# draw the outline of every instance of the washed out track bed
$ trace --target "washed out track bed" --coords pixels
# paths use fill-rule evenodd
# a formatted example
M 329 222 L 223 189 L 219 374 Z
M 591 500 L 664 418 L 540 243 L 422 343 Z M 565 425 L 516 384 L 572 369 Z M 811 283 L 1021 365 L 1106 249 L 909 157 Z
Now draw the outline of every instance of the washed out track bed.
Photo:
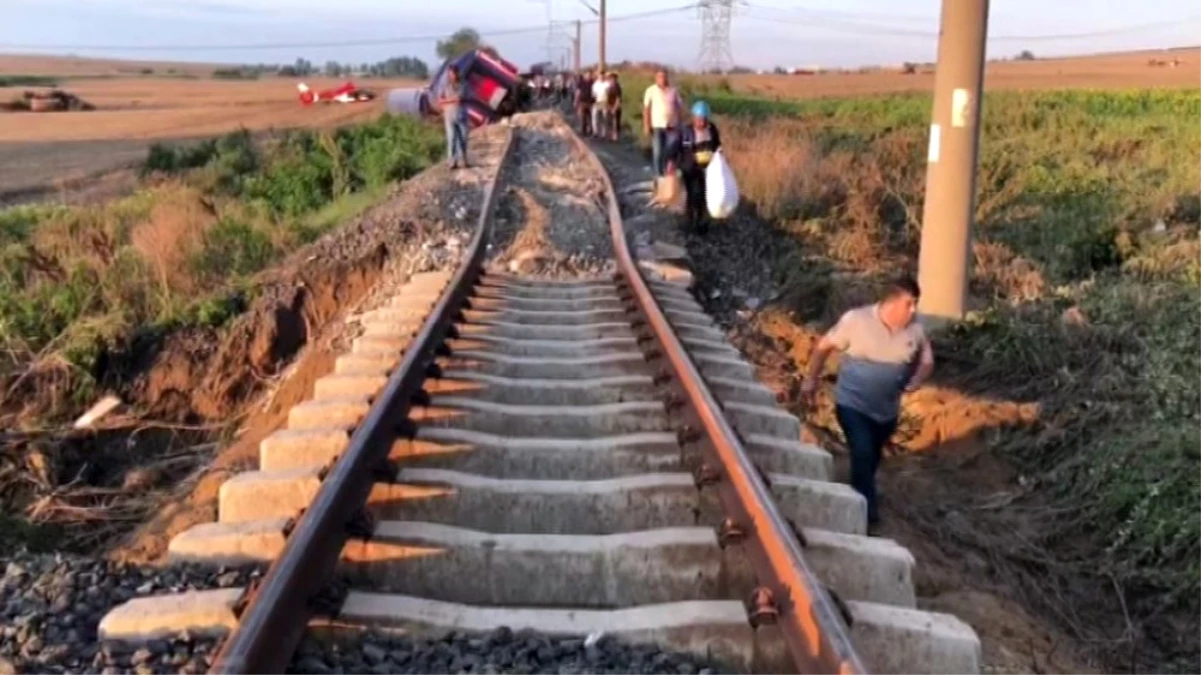
M 214 672 L 979 672 L 979 642 L 971 629 L 953 616 L 916 610 L 911 554 L 893 541 L 866 537 L 865 503 L 852 489 L 831 480 L 832 458 L 824 449 L 800 442 L 800 422 L 784 410 L 685 288 L 645 273 L 630 254 L 613 190 L 596 157 L 556 118 L 543 114 L 535 125 L 516 122 L 485 191 L 477 233 L 456 270 L 414 275 L 385 306 L 361 316 L 362 333 L 306 401 L 291 409 L 286 426 L 262 441 L 258 469 L 233 476 L 221 487 L 218 520 L 180 533 L 170 544 L 170 559 L 202 566 L 270 565 L 250 586 L 138 597 L 116 607 L 99 624 L 106 648 L 170 644 L 182 631 L 220 644 L 207 663 Z M 588 169 L 605 194 L 583 187 L 572 208 L 592 204 L 599 217 L 578 227 L 602 227 L 611 234 L 613 263 L 595 274 L 519 275 L 489 254 L 493 212 L 504 183 L 535 172 L 503 170 L 535 159 L 521 152 L 539 135 L 553 132 L 567 145 L 552 159 Z M 141 672 L 171 671 L 170 664 L 146 662 Z

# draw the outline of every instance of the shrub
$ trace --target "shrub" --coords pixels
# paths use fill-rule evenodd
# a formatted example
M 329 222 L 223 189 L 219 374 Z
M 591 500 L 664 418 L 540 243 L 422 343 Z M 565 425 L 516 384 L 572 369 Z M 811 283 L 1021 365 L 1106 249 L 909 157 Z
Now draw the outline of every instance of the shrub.
M 277 252 L 269 235 L 247 223 L 231 219 L 222 219 L 205 233 L 201 249 L 192 260 L 192 266 L 198 278 L 217 285 L 228 278 L 252 274 L 262 269 L 273 260 Z

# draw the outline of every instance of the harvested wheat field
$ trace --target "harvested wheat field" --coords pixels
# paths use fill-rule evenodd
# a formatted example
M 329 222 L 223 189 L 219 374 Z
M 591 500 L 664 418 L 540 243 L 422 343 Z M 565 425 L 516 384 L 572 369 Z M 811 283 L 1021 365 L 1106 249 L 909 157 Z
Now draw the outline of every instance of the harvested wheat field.
M 1181 88 L 1201 86 L 1201 48 L 1156 50 L 1022 61 L 992 61 L 986 65 L 985 88 L 989 90 L 1019 90 L 1143 88 Z M 738 75 L 726 77 L 732 89 L 740 93 L 791 98 L 833 97 L 934 90 L 934 65 L 917 66 L 916 72 L 907 74 L 897 69 L 882 69 L 865 72 L 837 72 L 803 75 Z
M 254 80 L 231 81 L 211 79 L 212 66 L 108 61 L 42 57 L 0 57 L 0 73 L 55 77 L 59 87 L 96 106 L 95 111 L 70 113 L 0 112 L 0 203 L 35 199 L 50 195 L 76 198 L 95 188 L 96 178 L 102 175 L 101 183 L 120 183 L 109 174 L 143 158 L 152 142 L 212 137 L 243 127 L 252 131 L 305 127 L 330 127 L 366 120 L 378 115 L 383 109 L 382 98 L 369 103 L 301 106 L 296 96 L 299 79 L 267 76 Z M 361 85 L 379 91 L 416 84 L 412 80 L 372 79 Z M 33 86 L 0 87 L 0 102 L 14 99 Z M 336 86 L 343 81 L 320 77 L 304 80 L 315 89 Z M 130 74 L 150 71 L 147 75 Z

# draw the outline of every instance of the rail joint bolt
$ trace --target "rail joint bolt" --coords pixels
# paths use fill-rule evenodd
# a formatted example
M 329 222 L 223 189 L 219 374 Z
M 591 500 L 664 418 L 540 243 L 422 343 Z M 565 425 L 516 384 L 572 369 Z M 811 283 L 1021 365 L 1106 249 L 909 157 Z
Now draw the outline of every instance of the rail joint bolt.
M 776 605 L 772 591 L 765 587 L 759 586 L 752 591 L 748 613 L 749 619 L 752 627 L 757 628 L 763 625 L 775 625 L 779 617 L 779 611 Z

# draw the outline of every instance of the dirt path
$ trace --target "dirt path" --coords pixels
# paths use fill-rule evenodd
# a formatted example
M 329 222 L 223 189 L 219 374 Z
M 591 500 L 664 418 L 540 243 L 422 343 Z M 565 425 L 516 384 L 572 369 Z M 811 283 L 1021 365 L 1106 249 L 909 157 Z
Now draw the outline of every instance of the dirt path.
M 880 479 L 884 509 L 897 515 L 887 521 L 882 535 L 896 540 L 915 555 L 918 608 L 955 614 L 975 628 L 982 642 L 985 673 L 1056 672 L 1096 672 L 1081 655 L 1077 647 L 1050 621 L 1033 614 L 1017 600 L 1023 595 L 993 575 L 989 561 L 981 557 L 964 559 L 907 518 L 914 514 L 942 514 L 949 526 L 970 522 L 971 515 L 957 509 L 957 494 L 967 491 L 1000 491 L 1013 476 L 977 444 L 949 442 L 1023 413 L 1015 407 L 977 401 L 929 387 L 919 395 L 927 402 L 928 431 L 916 430 L 930 451 L 923 456 L 895 457 L 886 462 Z M 743 353 L 757 366 L 759 377 L 783 397 L 789 410 L 807 421 L 807 432 L 835 454 L 837 471 L 846 479 L 845 451 L 838 437 L 800 406 L 796 394 L 802 369 L 817 333 L 786 306 L 794 290 L 778 286 L 779 271 L 770 265 L 783 242 L 768 224 L 737 217 L 734 221 L 716 224 L 705 238 L 680 231 L 680 216 L 649 205 L 647 159 L 631 145 L 598 144 L 596 149 L 614 178 L 631 234 L 647 250 L 683 246 L 695 281 L 694 292 Z

